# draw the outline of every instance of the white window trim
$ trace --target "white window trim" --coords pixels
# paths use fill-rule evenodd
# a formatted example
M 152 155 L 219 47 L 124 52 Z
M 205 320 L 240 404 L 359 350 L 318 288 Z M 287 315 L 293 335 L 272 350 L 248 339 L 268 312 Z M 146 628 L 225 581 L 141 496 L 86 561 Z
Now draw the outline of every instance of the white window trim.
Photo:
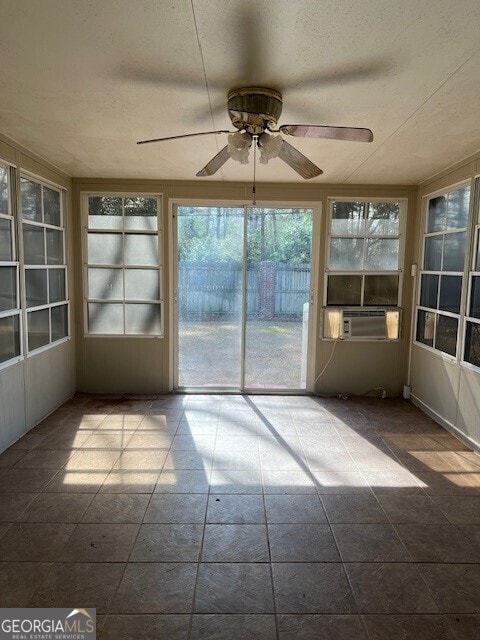
M 82 250 L 83 318 L 83 337 L 90 339 L 115 339 L 119 338 L 126 339 L 164 339 L 165 335 L 164 269 L 164 259 L 163 242 L 164 238 L 163 221 L 163 194 L 156 192 L 129 191 L 107 191 L 90 191 L 81 193 Z M 132 269 L 149 269 L 158 271 L 159 278 L 160 300 L 126 300 L 125 298 L 108 300 L 88 297 L 88 268 L 119 268 L 124 272 L 125 268 Z M 89 197 L 119 197 L 123 198 L 134 197 L 155 198 L 157 202 L 157 230 L 141 230 L 125 229 L 122 222 L 122 229 L 116 228 L 88 229 L 88 203 Z M 142 235 L 156 235 L 157 237 L 159 259 L 156 265 L 128 265 L 124 263 L 118 264 L 89 264 L 88 259 L 88 231 L 95 233 L 135 234 Z M 157 304 L 160 309 L 160 334 L 123 333 L 110 334 L 90 333 L 88 325 L 88 303 L 115 304 L 121 304 L 125 315 L 125 304 Z
M 475 184 L 473 180 L 467 179 L 427 194 L 422 198 L 421 237 L 421 252 L 418 271 L 417 286 L 415 293 L 415 321 L 412 339 L 414 345 L 431 352 L 449 362 L 462 364 L 464 349 L 465 327 L 465 298 L 464 294 L 465 280 L 471 261 L 469 250 L 471 238 L 471 220 L 475 197 Z M 467 226 L 461 228 L 428 233 L 427 229 L 428 219 L 428 202 L 437 197 L 459 190 L 464 187 L 470 187 L 470 196 Z M 423 270 L 425 247 L 425 238 L 428 237 L 458 233 L 465 231 L 466 235 L 464 272 L 439 271 Z M 440 284 L 440 276 L 445 275 L 462 276 L 462 283 L 460 309 L 458 314 L 425 307 L 420 305 L 421 282 L 423 274 L 428 275 L 438 275 Z M 418 318 L 419 310 L 456 318 L 458 322 L 455 357 L 449 354 L 417 340 Z M 435 345 L 436 329 L 436 323 L 435 321 L 433 343 Z M 437 295 L 437 302 L 440 294 L 440 286 Z M 443 261 L 443 247 L 442 249 L 442 263 Z
M 71 340 L 71 336 L 69 335 L 32 350 L 28 352 L 28 331 L 27 334 L 27 358 L 31 357 L 40 353 L 49 350 L 53 346 L 57 346 Z M 67 307 L 67 326 L 70 327 L 70 301 L 65 301 L 58 303 L 54 303 L 50 305 L 45 305 L 41 307 L 28 309 L 26 312 L 27 315 L 33 311 L 38 311 L 48 309 L 48 310 L 54 307 L 65 306 Z M 49 335 L 51 339 L 52 326 L 51 328 L 51 314 L 49 314 Z
M 69 294 L 67 247 L 67 236 L 68 230 L 66 210 L 66 192 L 64 188 L 44 178 L 20 169 L 18 177 L 18 205 L 19 247 L 21 257 L 23 289 L 21 303 L 23 324 L 22 341 L 25 346 L 25 355 L 27 359 L 71 340 L 71 318 Z M 38 183 L 42 186 L 41 195 L 42 219 L 44 219 L 43 187 L 58 191 L 60 199 L 60 226 L 47 223 L 23 219 L 22 210 L 22 200 L 20 184 L 22 178 Z M 28 331 L 28 314 L 34 311 L 53 308 L 57 306 L 67 306 L 67 335 L 36 349 L 29 350 Z M 45 258 L 47 258 L 46 235 L 48 229 L 62 232 L 63 264 L 25 264 L 23 240 L 23 224 L 44 228 L 44 244 Z M 48 273 L 50 269 L 65 269 L 65 300 L 27 308 L 26 296 L 25 271 L 36 269 L 47 269 L 47 300 L 49 295 L 49 280 Z M 49 335 L 50 341 L 52 336 L 51 321 L 51 313 L 49 313 Z
M 466 335 L 468 322 L 480 325 L 480 319 L 469 315 L 471 300 L 472 282 L 474 277 L 480 277 L 480 271 L 474 270 L 477 253 L 480 243 L 480 177 L 476 177 L 476 185 L 475 194 L 477 214 L 473 231 L 474 237 L 472 252 L 469 262 L 468 281 L 468 287 L 463 328 L 462 334 L 461 355 L 461 365 L 466 368 L 476 372 L 480 371 L 480 366 L 475 365 L 465 360 Z
M 323 306 L 349 307 L 361 309 L 390 309 L 402 307 L 405 251 L 405 237 L 407 218 L 408 199 L 404 197 L 371 197 L 365 196 L 357 197 L 353 195 L 339 197 L 329 196 L 327 206 L 328 211 L 326 225 L 327 223 L 324 278 Z M 394 270 L 334 270 L 329 268 L 330 256 L 330 238 L 356 238 L 395 239 L 399 240 L 398 261 L 398 269 Z M 333 202 L 399 203 L 399 235 L 350 235 L 331 233 Z M 328 279 L 329 275 L 353 275 L 362 276 L 361 305 L 327 305 L 328 285 Z M 397 302 L 391 305 L 364 305 L 364 275 L 399 275 Z M 365 255 L 367 242 L 364 242 L 364 257 Z
M 11 248 L 13 260 L 0 262 L 0 266 L 15 268 L 16 272 L 16 307 L 0 312 L 0 318 L 10 318 L 18 315 L 19 341 L 19 354 L 0 363 L 0 371 L 23 360 L 25 356 L 24 355 L 23 318 L 22 309 L 22 298 L 20 288 L 20 269 L 18 237 L 17 233 L 18 215 L 15 215 L 17 207 L 14 198 L 16 187 L 15 183 L 17 179 L 17 169 L 15 165 L 1 159 L 0 166 L 8 171 L 8 213 L 0 213 L 0 219 L 9 221 L 11 233 Z

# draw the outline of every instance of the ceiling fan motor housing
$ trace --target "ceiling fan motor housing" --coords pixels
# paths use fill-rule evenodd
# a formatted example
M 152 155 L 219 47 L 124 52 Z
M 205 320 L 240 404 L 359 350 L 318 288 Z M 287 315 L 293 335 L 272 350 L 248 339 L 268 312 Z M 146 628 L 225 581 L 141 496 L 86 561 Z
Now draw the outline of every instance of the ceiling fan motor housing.
M 260 87 L 245 87 L 230 91 L 228 95 L 228 107 L 229 115 L 233 125 L 240 130 L 244 130 L 253 135 L 258 135 L 267 129 L 275 127 L 281 114 L 283 102 L 281 93 L 272 89 Z

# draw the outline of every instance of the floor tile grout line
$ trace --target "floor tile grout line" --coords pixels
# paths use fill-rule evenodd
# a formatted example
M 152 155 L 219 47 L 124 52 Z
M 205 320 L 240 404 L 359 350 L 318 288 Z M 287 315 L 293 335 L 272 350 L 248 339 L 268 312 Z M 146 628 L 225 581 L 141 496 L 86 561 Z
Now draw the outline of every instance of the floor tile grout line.
M 269 526 L 266 504 L 266 498 L 263 471 L 263 467 L 260 463 L 260 479 L 262 487 L 262 499 L 264 512 L 268 554 L 269 558 L 269 570 L 272 593 L 273 609 L 275 624 L 275 629 L 276 639 L 279 640 L 280 637 L 279 632 L 279 625 L 277 608 L 275 586 L 273 572 L 273 568 L 271 548 Z
M 134 549 L 139 536 L 144 519 L 153 496 L 155 493 L 156 485 L 161 474 L 161 470 L 157 475 L 157 479 L 150 493 L 150 497 L 148 501 L 147 506 L 144 512 L 141 523 L 139 523 L 137 533 L 134 540 L 132 545 L 126 562 L 125 562 L 123 571 L 116 588 L 113 593 L 109 603 L 106 608 L 106 612 L 105 623 L 108 621 L 108 617 L 111 613 L 111 609 L 113 605 L 124 578 Z M 163 470 L 165 463 L 167 458 L 165 457 L 162 467 Z
M 392 523 L 390 518 L 387 515 L 387 521 L 393 526 L 394 523 Z M 379 502 L 378 495 L 374 492 L 373 492 L 375 497 L 378 503 Z M 426 496 L 430 499 L 429 500 L 433 502 L 433 499 L 431 495 Z M 150 493 L 150 500 L 151 500 L 154 493 L 154 491 Z M 263 498 L 264 504 L 265 506 L 265 493 L 263 493 Z M 460 564 L 458 563 L 449 563 L 454 566 L 456 564 Z M 438 562 L 433 562 L 430 564 L 439 564 Z M 429 564 L 431 563 L 426 563 L 424 562 L 420 564 Z M 454 525 L 455 527 L 455 523 L 451 523 L 453 527 Z M 380 502 L 380 506 L 382 509 L 382 505 Z M 25 508 L 26 509 L 28 508 L 28 504 Z M 450 521 L 447 517 L 447 521 L 450 522 Z M 100 490 L 97 490 L 98 494 Z M 177 426 L 177 431 L 178 429 L 178 424 Z M 54 478 L 55 476 L 57 474 L 54 474 Z M 427 495 L 425 492 L 424 495 Z M 445 563 L 440 563 L 440 564 L 444 564 Z M 467 564 L 465 563 L 460 563 L 463 564 Z M 394 529 L 396 530 L 395 526 Z
M 39 583 L 36 588 L 33 592 L 29 600 L 29 604 L 33 601 L 36 595 L 41 588 L 47 581 L 55 566 L 61 563 L 52 562 L 50 567 L 43 579 Z M 40 493 L 46 493 L 45 490 L 52 481 L 60 474 L 60 469 L 43 488 Z M 62 550 L 63 551 L 75 532 L 77 528 L 79 523 L 75 523 L 75 526 L 69 538 L 66 542 Z M 94 497 L 92 499 L 98 494 L 103 483 L 99 485 L 97 491 L 91 493 L 94 493 Z
M 480 564 L 479 560 L 458 562 L 456 561 L 424 560 L 418 561 L 410 561 L 406 559 L 400 560 L 377 561 L 367 560 L 342 560 L 342 558 L 334 560 L 321 560 L 317 561 L 295 560 L 285 560 L 272 562 L 272 564 L 317 564 L 321 565 L 330 564 L 373 564 L 378 565 L 387 564 L 430 565 L 455 566 L 462 565 L 475 567 Z M 88 560 L 84 561 L 72 560 L 67 560 L 59 562 L 52 560 L 27 560 L 5 559 L 0 561 L 0 565 L 13 563 L 18 564 L 85 564 L 124 564 L 128 561 L 108 560 L 96 561 Z M 269 564 L 265 561 L 233 562 L 229 560 L 223 561 L 216 561 L 208 561 L 202 564 Z M 157 564 L 191 564 L 195 561 L 171 560 L 163 562 L 157 562 Z M 135 561 L 135 564 L 152 564 L 151 560 L 143 560 L 141 561 Z M 227 523 L 213 523 L 222 525 Z M 243 525 L 246 526 L 256 526 L 254 525 Z
M 191 639 L 193 627 L 193 623 L 195 612 L 197 590 L 200 573 L 200 567 L 202 562 L 203 550 L 208 513 L 211 491 L 211 483 L 213 470 L 211 466 L 209 473 L 208 482 L 208 487 L 203 526 L 198 557 L 197 562 L 193 593 L 192 598 L 191 611 L 187 636 L 187 640 Z M 218 434 L 218 428 L 215 433 L 214 450 L 215 452 L 215 447 Z M 213 465 L 214 458 L 212 455 L 212 467 Z

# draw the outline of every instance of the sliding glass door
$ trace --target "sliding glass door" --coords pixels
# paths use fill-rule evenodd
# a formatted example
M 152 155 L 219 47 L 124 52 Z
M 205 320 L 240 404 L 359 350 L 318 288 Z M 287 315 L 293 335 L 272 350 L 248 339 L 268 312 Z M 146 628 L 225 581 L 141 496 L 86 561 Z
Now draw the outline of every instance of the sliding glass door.
M 244 387 L 254 389 L 306 389 L 306 370 L 310 292 L 310 272 L 312 233 L 312 209 L 251 207 L 247 209 L 247 244 L 246 261 L 247 277 L 245 343 L 245 366 Z
M 313 211 L 309 208 L 206 206 L 178 205 L 175 212 L 176 234 L 176 265 L 177 387 L 244 390 L 301 390 L 306 388 L 308 341 L 308 323 L 310 303 L 310 272 Z
M 244 249 L 244 207 L 207 207 L 179 206 L 176 213 L 177 231 L 177 307 L 178 329 L 178 387 L 191 387 L 239 388 L 241 382 L 242 310 L 242 272 Z

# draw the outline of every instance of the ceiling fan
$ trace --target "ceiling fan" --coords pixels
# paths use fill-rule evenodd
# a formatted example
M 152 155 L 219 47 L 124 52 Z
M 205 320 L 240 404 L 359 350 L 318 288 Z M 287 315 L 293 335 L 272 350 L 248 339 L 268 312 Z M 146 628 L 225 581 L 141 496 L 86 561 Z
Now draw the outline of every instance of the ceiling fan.
M 366 128 L 313 125 L 285 124 L 276 129 L 282 110 L 283 103 L 282 94 L 274 89 L 259 87 L 242 87 L 228 92 L 227 107 L 229 116 L 235 131 L 223 130 L 194 133 L 139 141 L 139 145 L 204 135 L 229 134 L 227 143 L 195 176 L 200 177 L 213 176 L 230 158 L 244 164 L 248 163 L 249 151 L 253 144 L 254 152 L 254 164 L 256 157 L 256 148 L 260 153 L 260 162 L 266 164 L 270 159 L 278 157 L 300 175 L 303 179 L 310 179 L 320 175 L 324 172 L 281 136 L 288 136 L 363 142 L 373 142 L 373 132 Z

